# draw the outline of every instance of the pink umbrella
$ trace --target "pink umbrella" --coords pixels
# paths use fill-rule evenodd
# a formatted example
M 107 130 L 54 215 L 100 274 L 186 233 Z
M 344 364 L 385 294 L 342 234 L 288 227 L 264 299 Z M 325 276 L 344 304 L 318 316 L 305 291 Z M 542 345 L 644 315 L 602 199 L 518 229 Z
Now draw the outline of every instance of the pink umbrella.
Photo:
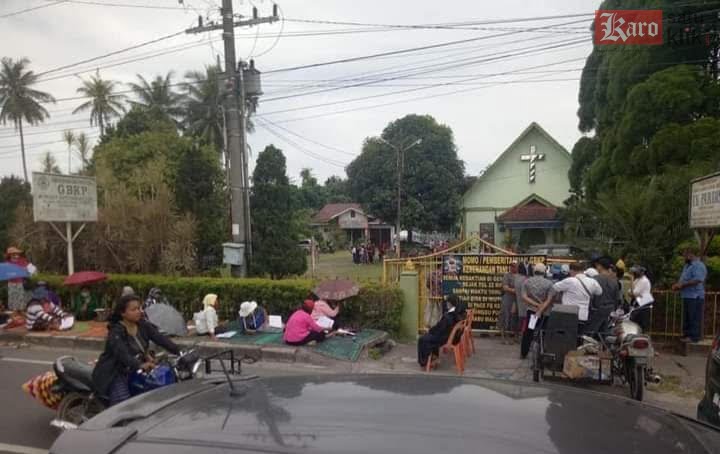
M 80 286 L 87 285 L 103 281 L 107 279 L 107 275 L 105 273 L 94 271 L 83 271 L 81 272 L 77 272 L 67 277 L 64 281 L 64 285 L 69 286 Z

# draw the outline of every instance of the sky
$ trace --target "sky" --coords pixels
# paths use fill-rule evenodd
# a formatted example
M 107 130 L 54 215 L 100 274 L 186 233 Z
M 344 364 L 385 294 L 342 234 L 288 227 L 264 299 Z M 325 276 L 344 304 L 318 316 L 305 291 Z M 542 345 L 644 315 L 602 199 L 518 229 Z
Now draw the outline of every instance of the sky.
M 531 122 L 536 121 L 569 150 L 581 136 L 577 126 L 578 90 L 581 70 L 592 49 L 589 27 L 598 2 L 582 0 L 431 1 L 427 0 L 278 0 L 283 21 L 235 30 L 238 58 L 252 58 L 262 73 L 263 92 L 257 112 L 256 131 L 248 136 L 252 162 L 263 148 L 272 143 L 286 154 L 289 177 L 297 181 L 302 168 L 310 167 L 320 182 L 333 175 L 345 176 L 344 167 L 359 154 L 365 138 L 379 135 L 388 123 L 409 114 L 428 114 L 453 130 L 459 157 L 465 162 L 466 174 L 477 175 L 497 158 Z M 31 59 L 31 69 L 41 76 L 36 88 L 51 93 L 59 102 L 46 106 L 52 117 L 43 124 L 25 128 L 29 169 L 40 170 L 43 153 L 53 152 L 63 173 L 68 169 L 68 151 L 61 132 L 68 128 L 97 139 L 98 129 L 90 126 L 88 113 L 71 114 L 83 99 L 73 99 L 82 79 L 99 70 L 102 77 L 120 82 L 122 90 L 140 74 L 148 79 L 174 71 L 173 82 L 182 82 L 185 73 L 214 63 L 223 51 L 220 31 L 177 36 L 66 69 L 56 69 L 173 34 L 196 25 L 198 18 L 220 21 L 217 0 L 128 0 L 0 0 L 0 56 Z M 12 125 L 0 126 L 0 175 L 22 174 L 19 138 Z M 235 13 L 248 16 L 255 5 L 261 16 L 273 13 L 270 0 L 234 0 Z M 426 49 L 309 68 L 281 71 L 286 69 L 419 47 Z M 71 169 L 78 170 L 79 157 L 71 156 Z M 3 16 L 37 6 L 41 8 L 19 14 Z

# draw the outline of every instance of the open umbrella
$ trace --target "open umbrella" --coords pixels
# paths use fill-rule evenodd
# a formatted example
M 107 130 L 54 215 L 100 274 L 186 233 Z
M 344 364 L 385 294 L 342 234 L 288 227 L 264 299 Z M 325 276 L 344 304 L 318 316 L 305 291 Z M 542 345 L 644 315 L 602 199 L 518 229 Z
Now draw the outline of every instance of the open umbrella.
M 87 285 L 103 281 L 107 279 L 107 275 L 105 273 L 94 271 L 83 271 L 81 272 L 77 272 L 67 277 L 64 281 L 64 285 L 69 286 L 80 286 Z
M 334 301 L 340 301 L 349 298 L 358 294 L 360 289 L 356 283 L 348 279 L 335 279 L 321 282 L 313 291 L 320 299 Z
M 0 281 L 6 281 L 21 278 L 28 278 L 30 275 L 26 268 L 7 262 L 2 262 L 0 265 Z
M 187 336 L 187 327 L 183 316 L 173 307 L 167 304 L 157 303 L 148 307 L 145 311 L 149 321 L 155 325 L 163 334 L 174 336 Z

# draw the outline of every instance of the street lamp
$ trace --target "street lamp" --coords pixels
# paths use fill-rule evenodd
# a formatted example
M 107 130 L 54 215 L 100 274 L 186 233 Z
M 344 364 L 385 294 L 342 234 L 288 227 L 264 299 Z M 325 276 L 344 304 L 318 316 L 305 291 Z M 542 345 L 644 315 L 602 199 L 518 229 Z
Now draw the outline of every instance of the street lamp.
M 423 140 L 419 138 L 405 146 L 396 146 L 381 137 L 378 140 L 387 145 L 395 150 L 397 154 L 397 172 L 398 176 L 397 185 L 397 209 L 396 232 L 396 258 L 400 258 L 400 236 L 401 200 L 402 175 L 403 167 L 403 153 L 415 146 L 420 145 Z

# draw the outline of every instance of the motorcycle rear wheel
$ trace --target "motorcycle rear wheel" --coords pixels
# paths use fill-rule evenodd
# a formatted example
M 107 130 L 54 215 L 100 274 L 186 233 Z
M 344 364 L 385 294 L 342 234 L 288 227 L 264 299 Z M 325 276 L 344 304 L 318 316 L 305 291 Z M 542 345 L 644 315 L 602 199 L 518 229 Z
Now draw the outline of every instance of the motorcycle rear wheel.
M 57 414 L 57 419 L 79 426 L 105 409 L 103 405 L 97 400 L 88 395 L 72 392 L 64 397 L 58 407 Z
M 631 398 L 638 401 L 642 401 L 644 396 L 645 372 L 645 365 L 637 365 L 633 363 L 628 365 L 627 370 L 627 381 L 629 385 Z

